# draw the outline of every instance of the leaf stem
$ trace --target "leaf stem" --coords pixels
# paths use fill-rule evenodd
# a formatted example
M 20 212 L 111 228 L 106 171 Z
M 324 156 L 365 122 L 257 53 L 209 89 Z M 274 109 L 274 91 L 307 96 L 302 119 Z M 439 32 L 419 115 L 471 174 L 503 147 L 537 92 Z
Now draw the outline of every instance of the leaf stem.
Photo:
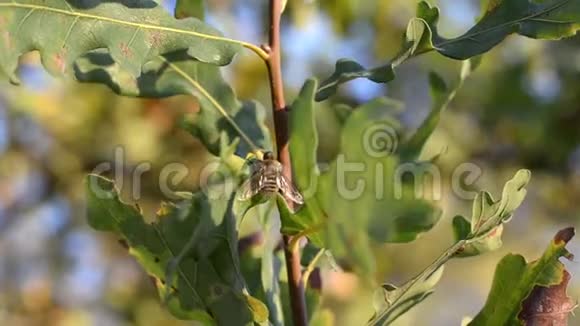
M 450 247 L 420 273 L 402 286 L 399 290 L 397 297 L 393 299 L 393 301 L 389 302 L 389 307 L 394 307 L 397 302 L 407 293 L 412 289 L 414 285 L 420 281 L 423 281 L 427 279 L 433 274 L 450 259 L 452 258 L 454 254 L 469 242 L 466 240 L 460 240 Z M 366 323 L 369 325 L 376 326 L 384 324 L 385 319 L 391 311 L 388 307 L 379 313 Z
M 289 182 L 292 182 L 292 175 L 290 155 L 288 144 L 289 140 L 289 119 L 284 97 L 283 83 L 281 65 L 280 24 L 283 4 L 283 0 L 270 0 L 269 11 L 270 15 L 269 28 L 269 41 L 267 46 L 261 48 L 269 54 L 266 60 L 270 85 L 273 113 L 278 159 L 283 166 L 283 173 Z M 308 321 L 306 307 L 304 287 L 301 276 L 300 253 L 297 247 L 291 246 L 292 238 L 284 235 L 283 239 L 291 307 L 293 321 L 295 326 L 306 326 Z M 289 203 L 291 209 L 294 203 Z
M 304 284 L 308 284 L 308 281 L 311 274 L 314 270 L 315 269 L 318 262 L 322 257 L 325 253 L 325 249 L 324 248 L 319 250 L 315 256 L 309 264 L 305 270 L 302 276 L 303 285 Z
M 95 15 L 84 12 L 80 12 L 72 10 L 69 5 L 69 9 L 52 8 L 44 5 L 30 4 L 24 3 L 11 2 L 7 3 L 0 3 L 0 7 L 8 7 L 25 9 L 46 11 L 68 16 L 73 16 L 79 18 L 92 19 L 98 21 L 108 22 L 121 25 L 130 26 L 142 29 L 163 31 L 189 35 L 207 39 L 216 40 L 231 43 L 238 44 L 254 52 L 264 60 L 268 60 L 268 53 L 259 47 L 250 43 L 221 36 L 212 35 L 199 32 L 164 26 L 139 22 L 125 21 L 111 17 Z M 64 1 L 67 5 L 69 4 L 65 1 Z
M 268 61 L 270 54 L 266 51 L 260 47 L 248 42 L 239 41 L 239 45 L 240 44 L 244 47 L 252 51 L 259 56 L 262 60 L 267 61 Z

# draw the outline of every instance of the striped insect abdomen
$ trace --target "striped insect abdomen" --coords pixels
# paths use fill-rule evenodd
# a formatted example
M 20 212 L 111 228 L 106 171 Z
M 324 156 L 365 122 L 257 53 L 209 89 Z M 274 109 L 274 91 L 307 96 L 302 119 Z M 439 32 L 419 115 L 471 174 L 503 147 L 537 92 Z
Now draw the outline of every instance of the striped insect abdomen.
M 270 194 L 274 194 L 278 192 L 277 179 L 277 174 L 275 173 L 265 173 L 264 176 L 264 183 L 262 188 L 262 192 L 265 193 Z

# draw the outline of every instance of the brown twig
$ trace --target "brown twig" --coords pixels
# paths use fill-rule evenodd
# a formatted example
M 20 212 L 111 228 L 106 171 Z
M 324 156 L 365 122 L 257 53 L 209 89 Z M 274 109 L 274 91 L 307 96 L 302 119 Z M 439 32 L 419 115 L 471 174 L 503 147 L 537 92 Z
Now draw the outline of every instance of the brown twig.
M 292 174 L 290 156 L 288 145 L 289 137 L 289 121 L 284 96 L 283 83 L 281 67 L 280 24 L 282 9 L 282 0 L 270 0 L 270 7 L 269 42 L 267 46 L 262 47 L 269 54 L 266 61 L 269 77 L 273 110 L 273 115 L 277 148 L 277 156 L 283 167 L 283 175 L 292 183 Z M 293 321 L 296 326 L 307 326 L 307 315 L 305 299 L 304 286 L 301 275 L 300 255 L 299 250 L 295 249 L 290 244 L 292 239 L 288 236 L 284 236 L 284 249 L 288 279 L 289 290 Z

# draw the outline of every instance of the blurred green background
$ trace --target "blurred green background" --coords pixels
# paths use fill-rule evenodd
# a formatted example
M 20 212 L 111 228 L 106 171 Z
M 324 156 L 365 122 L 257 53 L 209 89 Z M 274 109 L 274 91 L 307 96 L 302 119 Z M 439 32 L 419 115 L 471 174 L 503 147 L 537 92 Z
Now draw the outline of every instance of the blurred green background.
M 160 170 L 168 163 L 183 163 L 191 169 L 188 177 L 173 190 L 190 190 L 196 188 L 199 172 L 210 157 L 201 145 L 177 125 L 182 114 L 197 111 L 196 100 L 182 96 L 161 100 L 120 98 L 103 86 L 78 84 L 70 80 L 56 80 L 46 74 L 39 65 L 37 54 L 24 56 L 20 73 L 24 84 L 18 88 L 2 81 L 0 94 L 0 325 L 186 325 L 172 318 L 160 304 L 152 282 L 114 237 L 91 230 L 85 220 L 83 176 L 122 152 L 123 168 L 105 174 L 125 180 L 123 192 L 132 194 L 133 168 L 147 162 L 151 168 L 140 177 L 139 205 L 151 217 L 163 196 L 158 184 Z M 506 41 L 484 56 L 482 64 L 459 92 L 427 146 L 426 158 L 442 153 L 438 162 L 443 174 L 443 199 L 437 204 L 444 209 L 444 217 L 433 230 L 411 244 L 376 247 L 379 271 L 374 281 L 400 283 L 420 271 L 452 243 L 451 218 L 457 214 L 469 215 L 471 202 L 455 196 L 451 190 L 451 174 L 460 163 L 474 163 L 484 171 L 476 186 L 498 195 L 504 182 L 520 167 L 533 170 L 527 199 L 504 231 L 504 245 L 500 250 L 477 257 L 450 261 L 435 294 L 397 322 L 401 325 L 459 325 L 463 316 L 476 314 L 485 302 L 497 261 L 508 252 L 520 252 L 530 259 L 538 257 L 555 232 L 565 226 L 578 226 L 580 213 L 580 37 L 554 42 L 545 42 L 510 36 Z M 414 16 L 416 1 L 402 0 L 290 0 L 283 20 L 284 74 L 289 101 L 309 76 L 324 78 L 330 74 L 337 59 L 351 56 L 368 67 L 384 63 L 398 51 L 401 36 L 409 19 Z M 397 69 L 397 78 L 386 86 L 359 79 L 342 87 L 338 96 L 318 106 L 320 138 L 319 158 L 330 158 L 336 147 L 335 127 L 329 117 L 329 105 L 339 102 L 357 104 L 378 96 L 387 96 L 405 102 L 405 109 L 399 117 L 404 125 L 413 130 L 429 112 L 428 71 L 436 71 L 453 84 L 461 64 L 433 53 L 408 61 Z M 323 272 L 323 304 L 336 312 L 336 325 L 360 325 L 372 314 L 371 288 L 351 274 L 332 271 Z M 230 37 L 260 43 L 265 39 L 266 1 L 248 0 L 209 0 L 207 20 Z M 269 106 L 269 92 L 264 65 L 252 53 L 243 53 L 224 72 L 242 99 L 254 98 Z M 457 36 L 470 27 L 479 15 L 481 0 L 442 0 L 433 2 L 442 8 L 440 31 L 445 36 Z M 576 263 L 566 263 L 573 276 L 568 294 L 576 298 L 580 292 L 580 266 Z M 241 235 L 254 233 L 256 224 L 245 220 Z M 568 245 L 572 252 L 580 253 L 580 240 Z M 171 12 L 175 3 L 166 2 L 162 4 Z M 580 325 L 579 316 L 569 324 Z

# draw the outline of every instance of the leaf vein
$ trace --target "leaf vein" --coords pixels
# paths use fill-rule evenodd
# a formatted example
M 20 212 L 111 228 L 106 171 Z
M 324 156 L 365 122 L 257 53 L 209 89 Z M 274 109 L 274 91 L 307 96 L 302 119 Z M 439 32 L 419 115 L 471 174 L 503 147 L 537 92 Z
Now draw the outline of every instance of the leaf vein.
M 79 18 L 80 17 L 75 17 L 74 21 L 73 21 L 69 27 L 69 28 L 63 40 L 62 45 L 61 47 L 63 48 L 65 47 L 67 42 L 69 38 L 72 33 L 73 28 L 76 23 L 78 22 Z
M 92 19 L 100 21 L 104 21 L 116 24 L 137 27 L 142 29 L 157 30 L 181 34 L 184 34 L 199 37 L 203 39 L 209 39 L 238 44 L 248 47 L 247 43 L 241 41 L 219 36 L 211 35 L 198 32 L 163 26 L 141 23 L 121 20 L 109 17 L 83 13 L 79 12 L 71 12 L 66 10 L 38 5 L 18 3 L 15 2 L 11 3 L 0 3 L 0 7 L 10 7 L 35 10 L 47 11 L 69 16 L 76 16 L 81 18 Z
M 205 309 L 207 309 L 205 302 L 201 299 L 201 297 L 197 291 L 195 289 L 188 278 L 187 278 L 180 265 L 178 264 L 177 263 L 177 268 L 179 271 L 180 276 L 181 276 L 186 284 L 190 289 L 195 296 L 196 296 L 196 300 L 203 304 Z M 169 251 L 173 258 L 177 257 L 173 251 L 164 237 L 162 233 L 155 224 L 151 224 L 163 244 L 167 249 Z M 172 286 L 169 283 L 168 286 Z
M 15 35 L 16 33 L 16 36 L 19 32 L 21 28 L 24 23 L 30 16 L 35 10 L 36 9 L 32 8 L 27 13 L 22 19 L 19 23 L 16 29 Z
M 541 18 L 532 18 L 529 20 L 540 22 L 558 24 L 572 24 L 576 22 L 571 20 L 566 21 L 562 21 L 549 19 Z
M 71 5 L 69 4 L 67 0 L 62 0 L 68 8 L 69 8 L 70 12 L 75 12 Z
M 141 29 L 137 27 L 134 32 L 131 38 L 127 44 L 127 47 L 130 48 L 132 44 L 135 39 L 137 34 L 140 30 Z
M 491 32 L 496 30 L 523 22 L 527 20 L 537 19 L 537 17 L 546 14 L 555 10 L 567 4 L 571 0 L 563 0 L 563 1 L 556 3 L 552 6 L 544 9 L 544 10 L 529 15 L 513 21 L 509 21 L 502 24 L 497 25 L 490 28 L 469 34 L 464 35 L 457 38 L 444 41 L 435 45 L 439 47 L 461 41 L 465 39 L 469 39 L 479 35 Z

